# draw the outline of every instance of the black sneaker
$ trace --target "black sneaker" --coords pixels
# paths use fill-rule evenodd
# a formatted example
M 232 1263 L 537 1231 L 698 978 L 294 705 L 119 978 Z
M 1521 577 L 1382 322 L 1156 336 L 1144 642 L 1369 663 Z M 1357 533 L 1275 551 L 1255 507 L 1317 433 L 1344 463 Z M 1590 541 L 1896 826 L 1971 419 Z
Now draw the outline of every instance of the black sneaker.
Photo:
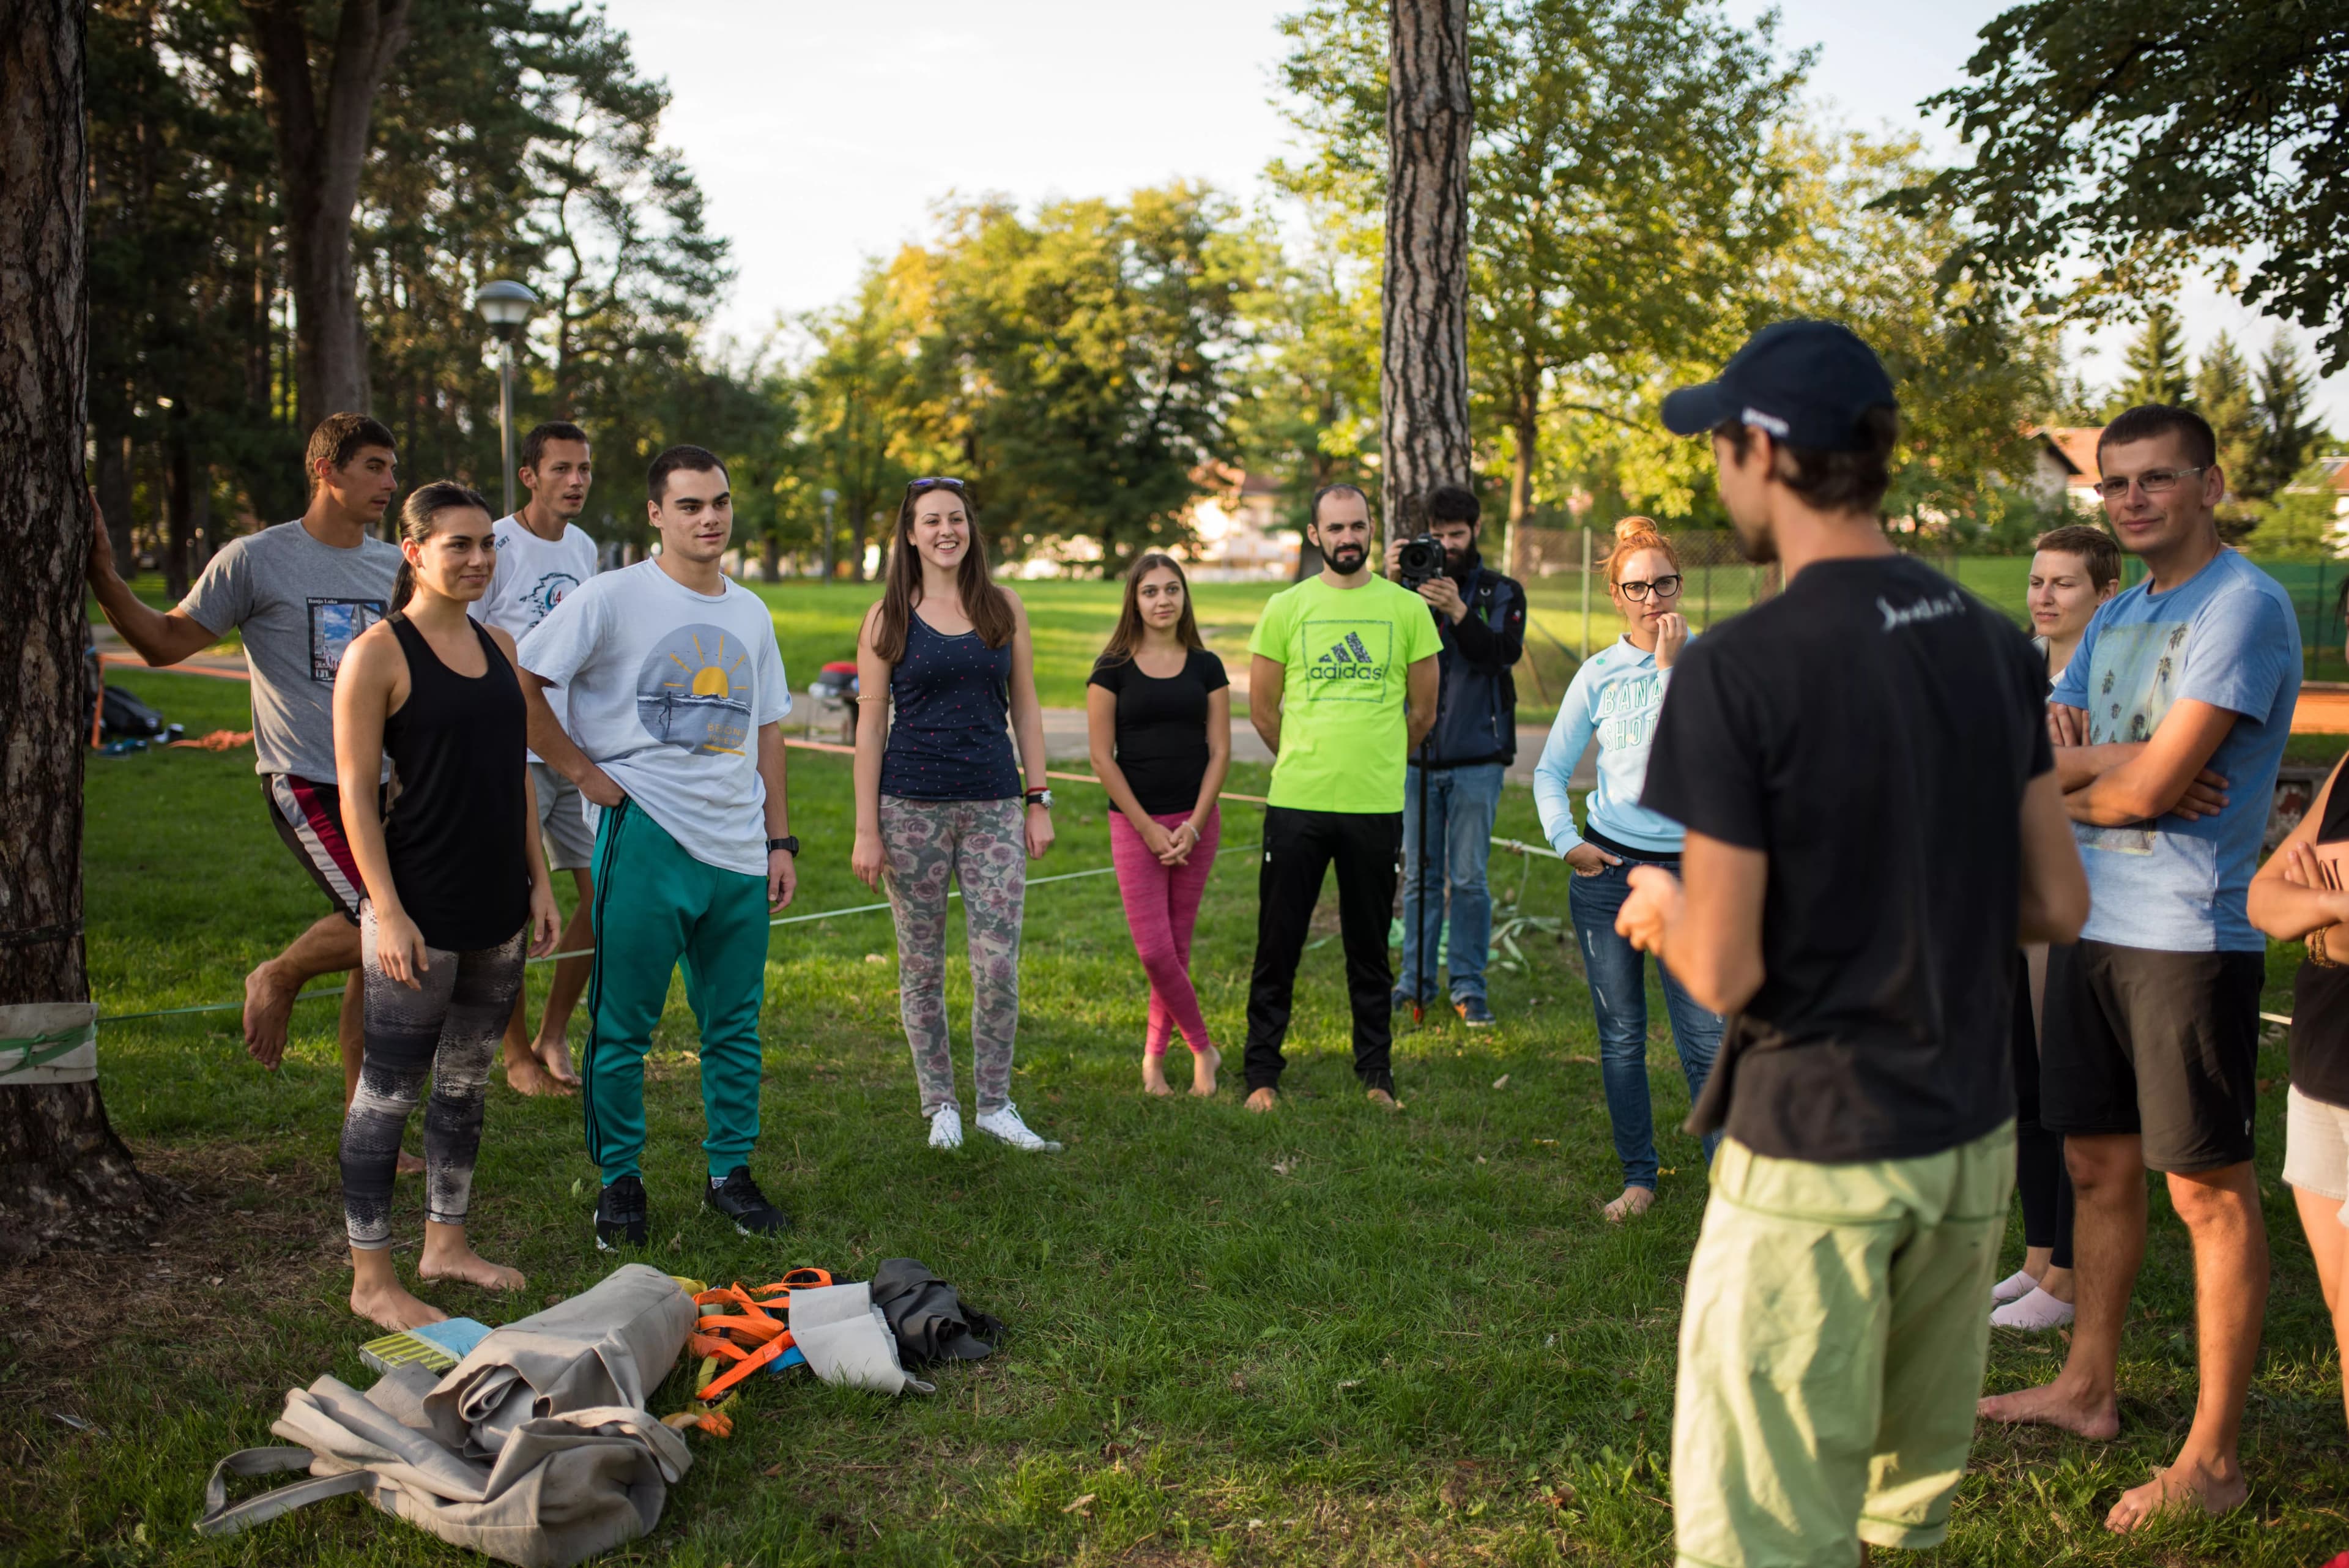
M 648 1231 L 647 1197 L 641 1179 L 631 1174 L 603 1187 L 594 1219 L 598 1251 L 608 1251 L 619 1246 L 643 1247 L 647 1242 Z
M 1491 1027 L 1497 1022 L 1483 996 L 1472 995 L 1456 1001 L 1454 1004 L 1454 1009 L 1466 1025 L 1472 1028 Z
M 767 1199 L 755 1182 L 747 1165 L 735 1167 L 720 1184 L 706 1188 L 705 1200 L 709 1207 L 730 1220 L 740 1233 L 746 1236 L 773 1235 L 792 1228 L 791 1218 Z

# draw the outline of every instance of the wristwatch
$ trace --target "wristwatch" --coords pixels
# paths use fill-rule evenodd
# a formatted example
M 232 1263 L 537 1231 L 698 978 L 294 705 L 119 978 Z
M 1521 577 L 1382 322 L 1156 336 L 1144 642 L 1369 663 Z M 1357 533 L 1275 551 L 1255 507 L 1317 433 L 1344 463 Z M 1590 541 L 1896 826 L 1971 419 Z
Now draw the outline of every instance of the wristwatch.
M 1049 812 L 1053 807 L 1053 793 L 1049 787 L 1026 791 L 1025 799 L 1027 805 L 1040 805 Z
M 781 850 L 796 856 L 801 851 L 801 844 L 796 836 L 788 835 L 779 837 L 771 837 L 765 843 L 769 854 Z

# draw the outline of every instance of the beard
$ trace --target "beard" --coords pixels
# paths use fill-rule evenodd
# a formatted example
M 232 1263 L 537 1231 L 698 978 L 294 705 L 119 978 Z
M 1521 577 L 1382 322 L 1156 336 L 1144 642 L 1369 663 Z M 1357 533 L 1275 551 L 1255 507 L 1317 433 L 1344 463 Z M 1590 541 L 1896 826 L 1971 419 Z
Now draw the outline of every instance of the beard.
M 1367 545 L 1347 544 L 1339 546 L 1328 555 L 1330 566 L 1340 576 L 1350 576 L 1361 569 L 1368 557 Z
M 1765 565 L 1776 562 L 1779 556 L 1775 535 L 1766 524 L 1749 526 L 1732 517 L 1733 534 L 1740 555 L 1744 561 L 1755 565 Z

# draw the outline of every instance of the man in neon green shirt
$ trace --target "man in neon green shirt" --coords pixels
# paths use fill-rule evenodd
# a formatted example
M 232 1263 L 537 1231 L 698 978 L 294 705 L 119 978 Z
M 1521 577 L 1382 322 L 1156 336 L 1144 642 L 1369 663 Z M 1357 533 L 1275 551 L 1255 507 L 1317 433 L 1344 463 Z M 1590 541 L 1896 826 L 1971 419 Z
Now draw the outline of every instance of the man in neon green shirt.
M 1275 757 L 1260 864 L 1258 935 L 1248 1002 L 1245 1067 L 1248 1109 L 1263 1113 L 1275 1106 L 1297 970 L 1326 872 L 1336 862 L 1357 1075 L 1373 1102 L 1395 1109 L 1390 1059 L 1390 968 L 1387 939 L 1399 877 L 1406 760 L 1435 722 L 1441 638 L 1425 599 L 1371 572 L 1369 504 L 1361 490 L 1335 484 L 1315 493 L 1308 535 L 1323 555 L 1321 573 L 1271 597 L 1251 639 L 1250 719 Z

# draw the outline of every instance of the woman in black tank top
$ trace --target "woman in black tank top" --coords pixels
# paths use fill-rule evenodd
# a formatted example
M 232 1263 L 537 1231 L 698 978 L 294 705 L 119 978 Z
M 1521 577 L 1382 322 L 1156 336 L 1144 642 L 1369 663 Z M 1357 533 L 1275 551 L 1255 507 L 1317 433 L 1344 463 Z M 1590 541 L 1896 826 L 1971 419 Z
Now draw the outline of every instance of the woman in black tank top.
M 2290 1038 L 2283 1181 L 2291 1187 L 2341 1352 L 2345 1400 L 2349 1400 L 2349 789 L 2343 783 L 2345 762 L 2338 763 L 2301 819 L 2250 884 L 2247 912 L 2251 923 L 2275 940 L 2304 940 L 2306 956 L 2295 977 Z
M 432 1088 L 425 1120 L 427 1231 L 418 1270 L 420 1280 L 452 1278 L 499 1291 L 521 1288 L 524 1277 L 474 1253 L 465 1230 L 488 1072 L 522 985 L 526 944 L 551 952 L 558 924 L 526 766 L 524 708 L 509 634 L 471 620 L 467 607 L 487 589 L 495 549 L 488 507 L 471 489 L 445 481 L 415 491 L 403 507 L 403 556 L 389 617 L 352 641 L 338 671 L 334 706 L 338 777 L 374 778 L 389 760 L 387 815 L 379 815 L 374 791 L 352 790 L 343 803 L 343 824 L 368 897 L 360 908 L 367 1053 L 342 1131 L 341 1163 L 357 1314 L 392 1330 L 446 1317 L 401 1286 L 391 1262 L 389 1212 L 401 1136 L 429 1078 Z

